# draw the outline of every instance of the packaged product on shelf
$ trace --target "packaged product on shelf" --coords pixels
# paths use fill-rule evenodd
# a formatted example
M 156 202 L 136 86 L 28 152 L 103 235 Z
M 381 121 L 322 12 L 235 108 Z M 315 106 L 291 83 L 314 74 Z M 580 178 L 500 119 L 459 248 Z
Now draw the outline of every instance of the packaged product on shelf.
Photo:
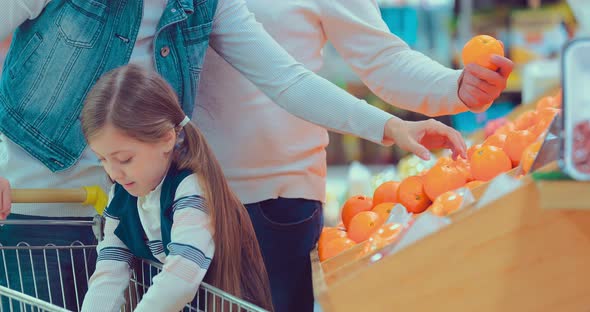
M 563 106 L 564 148 L 564 168 L 567 173 L 577 180 L 590 180 L 590 93 L 587 86 L 590 82 L 590 60 L 587 56 L 590 51 L 590 39 L 576 39 L 569 44 L 565 49 L 563 59 L 563 78 L 564 102 Z

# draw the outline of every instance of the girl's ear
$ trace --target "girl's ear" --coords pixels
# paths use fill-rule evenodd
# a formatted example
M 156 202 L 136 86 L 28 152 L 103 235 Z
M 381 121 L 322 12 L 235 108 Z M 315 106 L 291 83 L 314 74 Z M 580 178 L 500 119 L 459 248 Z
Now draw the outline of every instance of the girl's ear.
M 163 141 L 163 150 L 165 153 L 169 153 L 173 150 L 176 143 L 177 138 L 177 134 L 174 128 L 171 128 L 166 134 Z

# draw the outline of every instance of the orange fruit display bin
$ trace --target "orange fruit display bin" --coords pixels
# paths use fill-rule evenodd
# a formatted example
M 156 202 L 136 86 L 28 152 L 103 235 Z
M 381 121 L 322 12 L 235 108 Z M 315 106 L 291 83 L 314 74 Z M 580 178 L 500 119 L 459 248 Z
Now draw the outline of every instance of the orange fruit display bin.
M 470 186 L 475 201 L 450 216 L 451 224 L 394 253 L 375 258 L 376 253 L 366 253 L 369 241 L 360 242 L 335 256 L 321 262 L 316 250 L 311 253 L 314 295 L 323 312 L 342 311 L 571 311 L 587 311 L 590 306 L 590 288 L 584 277 L 590 277 L 590 210 L 590 183 L 573 181 L 534 181 L 530 174 L 521 176 L 523 168 L 528 171 L 532 162 L 530 154 L 537 151 L 540 144 L 536 142 L 527 148 L 522 144 L 517 144 L 511 160 L 523 162 L 519 165 L 505 174 L 520 180 L 519 185 L 494 200 L 478 204 L 492 182 L 476 181 Z M 525 112 L 544 109 L 536 102 L 518 106 L 507 118 L 513 122 Z M 475 142 L 484 143 L 484 133 L 476 133 L 471 139 Z M 557 170 L 557 163 L 553 162 L 536 171 Z M 516 159 L 517 152 L 523 153 L 521 159 Z M 554 89 L 549 95 L 556 94 Z

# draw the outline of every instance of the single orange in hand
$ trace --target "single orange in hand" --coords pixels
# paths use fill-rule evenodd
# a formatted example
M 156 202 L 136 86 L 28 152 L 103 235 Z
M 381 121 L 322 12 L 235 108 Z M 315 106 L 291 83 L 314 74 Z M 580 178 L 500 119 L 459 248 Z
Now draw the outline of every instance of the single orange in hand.
M 474 63 L 494 71 L 495 71 L 499 68 L 491 62 L 491 55 L 497 55 L 504 56 L 504 49 L 501 43 L 493 37 L 486 35 L 478 35 L 468 41 L 463 48 L 462 53 L 463 65 Z
M 349 224 L 352 218 L 357 214 L 363 211 L 370 211 L 373 206 L 372 202 L 372 198 L 365 196 L 361 195 L 357 195 L 350 198 L 345 202 L 342 208 L 341 214 L 341 218 L 345 228 L 348 230 L 349 228 Z
M 465 185 L 467 181 L 467 177 L 464 172 L 454 166 L 448 165 L 434 165 L 424 177 L 424 190 L 427 195 L 433 202 L 439 195 L 451 190 L 454 190 Z
M 375 206 L 372 210 L 372 211 L 378 214 L 380 218 L 383 222 L 387 221 L 392 210 L 396 203 L 389 202 L 385 202 Z
M 502 150 L 493 146 L 483 146 L 475 151 L 470 161 L 472 173 L 475 180 L 486 181 L 491 180 L 500 174 L 508 171 L 512 169 L 512 164 L 508 155 Z
M 344 237 L 338 237 L 329 241 L 325 244 L 321 250 L 318 250 L 319 254 L 320 261 L 324 261 L 333 257 L 351 248 L 356 245 L 355 242 L 348 238 Z
M 375 189 L 373 197 L 373 208 L 380 204 L 385 202 L 394 203 L 398 202 L 397 194 L 397 190 L 400 182 L 394 181 L 389 181 L 383 183 Z
M 384 222 L 379 216 L 376 212 L 370 211 L 363 211 L 354 216 L 350 222 L 348 233 L 349 238 L 357 243 L 363 242 L 369 238 Z
M 423 182 L 423 178 L 416 176 L 412 176 L 403 180 L 400 185 L 398 189 L 398 197 L 401 204 L 406 208 L 408 212 L 416 213 L 420 213 L 427 209 L 431 202 L 431 201 L 425 192 Z
M 542 145 L 542 142 L 538 141 L 529 145 L 523 152 L 522 156 L 521 157 L 521 162 L 524 175 L 529 173 L 533 163 Z
M 450 191 L 444 193 L 437 197 L 431 206 L 430 210 L 434 215 L 441 216 L 446 216 L 458 210 L 462 204 L 463 198 L 462 196 L 458 194 L 454 191 Z
M 531 131 L 527 130 L 517 130 L 508 134 L 505 145 L 504 150 L 511 160 L 513 166 L 517 166 L 520 162 L 520 160 L 524 150 L 531 144 L 535 141 L 536 137 Z

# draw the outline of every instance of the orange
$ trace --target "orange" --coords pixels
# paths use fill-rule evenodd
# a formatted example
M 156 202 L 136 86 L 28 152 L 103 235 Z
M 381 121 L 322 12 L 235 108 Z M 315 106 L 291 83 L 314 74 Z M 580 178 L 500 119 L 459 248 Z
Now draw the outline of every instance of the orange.
M 455 162 L 449 157 L 440 157 L 437 161 L 433 167 L 439 165 L 451 165 Z
M 467 181 L 467 178 L 464 172 L 453 166 L 447 165 L 434 165 L 424 177 L 424 190 L 430 200 L 434 200 L 441 194 L 461 187 L 465 185 Z
M 453 162 L 453 166 L 462 173 L 465 177 L 467 182 L 472 181 L 473 179 L 471 172 L 469 161 L 460 157 Z
M 486 181 L 491 180 L 500 174 L 508 171 L 512 169 L 512 164 L 508 155 L 502 150 L 496 147 L 490 146 L 483 146 L 475 151 L 470 161 L 472 173 L 475 180 Z
M 533 135 L 533 137 L 538 138 L 542 136 L 544 137 L 546 132 L 548 129 L 550 125 L 550 123 L 544 120 L 540 120 L 542 121 L 536 122 L 538 123 L 529 129 L 529 130 Z
M 535 142 L 526 147 L 521 157 L 521 161 L 522 167 L 524 174 L 528 174 L 540 149 L 542 145 L 542 142 Z
M 349 228 L 349 224 L 352 218 L 357 214 L 363 211 L 370 211 L 373 206 L 372 202 L 372 198 L 365 196 L 361 195 L 357 195 L 350 198 L 345 202 L 342 208 L 341 214 L 341 218 L 345 228 L 347 229 Z
M 533 133 L 536 138 L 542 135 L 547 131 L 556 115 L 558 115 L 562 110 L 558 108 L 554 108 L 549 107 L 543 108 L 537 111 L 537 120 L 535 125 L 530 129 Z
M 562 100 L 563 93 L 561 87 L 554 96 L 555 102 L 557 106 L 555 107 L 560 108 L 562 107 L 562 103 L 563 99 Z
M 474 152 L 482 146 L 482 144 L 477 144 L 473 145 L 469 148 L 468 148 L 467 152 L 468 160 L 470 160 Z
M 320 251 L 319 249 L 319 255 L 320 261 L 324 261 L 337 255 L 349 249 L 355 245 L 354 241 L 350 240 L 349 238 L 343 237 L 338 237 L 328 241 Z
M 513 131 L 515 128 L 515 124 L 512 122 L 508 121 L 493 134 L 503 134 L 505 135 L 511 131 Z
M 427 209 L 431 202 L 431 201 L 425 192 L 423 182 L 423 178 L 416 176 L 412 176 L 403 180 L 400 185 L 398 189 L 398 197 L 400 202 L 409 212 L 416 213 L 420 213 Z
M 384 223 L 376 212 L 370 211 L 363 211 L 354 216 L 350 222 L 348 233 L 348 237 L 352 240 L 358 243 L 362 242 L 366 240 Z
M 499 134 L 494 134 L 490 136 L 484 141 L 482 145 L 494 146 L 503 149 L 506 140 L 506 136 L 505 134 L 501 134 L 497 133 Z
M 394 242 L 398 238 L 402 228 L 400 224 L 394 223 L 392 224 L 385 224 L 378 228 L 369 238 L 362 251 L 360 255 L 361 257 L 372 253 L 375 251 L 380 249 L 389 244 Z
M 431 206 L 430 210 L 434 215 L 441 216 L 446 216 L 456 211 L 460 208 L 463 198 L 462 196 L 458 194 L 454 191 L 450 191 L 445 193 L 438 196 Z
M 371 237 L 377 237 L 383 239 L 385 242 L 390 243 L 394 241 L 399 235 L 401 231 L 402 228 L 400 224 L 396 223 L 392 223 L 388 224 L 385 224 L 379 227 Z
M 485 184 L 485 182 L 483 181 L 473 180 L 475 181 L 468 182 L 465 186 L 471 190 L 474 190 L 472 189 L 476 188 L 481 185 Z
M 336 227 L 324 227 L 321 233 L 320 237 L 318 241 L 318 249 L 322 249 L 325 244 L 331 240 L 340 237 L 347 237 L 347 236 L 346 232 Z
M 508 134 L 506 140 L 504 150 L 511 160 L 513 166 L 517 166 L 520 162 L 521 157 L 525 148 L 534 142 L 536 138 L 534 134 L 530 131 L 526 130 L 517 130 Z
M 381 220 L 384 222 L 388 220 L 391 211 L 396 204 L 397 203 L 386 202 L 378 205 L 373 208 L 372 211 L 378 214 Z
M 547 108 L 558 108 L 561 106 L 560 105 L 557 98 L 553 96 L 545 96 L 538 101 L 536 105 L 536 110 L 538 111 Z
M 463 48 L 462 55 L 463 64 L 465 65 L 474 63 L 494 71 L 495 71 L 499 68 L 491 62 L 491 55 L 497 55 L 504 56 L 504 50 L 502 45 L 499 41 L 492 37 L 487 35 L 478 35 L 468 41 Z
M 532 110 L 534 111 L 527 111 L 523 113 L 516 118 L 514 122 L 514 126 L 516 130 L 524 130 L 528 129 L 536 124 L 537 118 L 537 111 Z
M 373 197 L 373 208 L 380 204 L 385 202 L 396 203 L 398 202 L 397 195 L 397 190 L 400 182 L 394 181 L 389 181 L 383 183 L 375 189 Z

